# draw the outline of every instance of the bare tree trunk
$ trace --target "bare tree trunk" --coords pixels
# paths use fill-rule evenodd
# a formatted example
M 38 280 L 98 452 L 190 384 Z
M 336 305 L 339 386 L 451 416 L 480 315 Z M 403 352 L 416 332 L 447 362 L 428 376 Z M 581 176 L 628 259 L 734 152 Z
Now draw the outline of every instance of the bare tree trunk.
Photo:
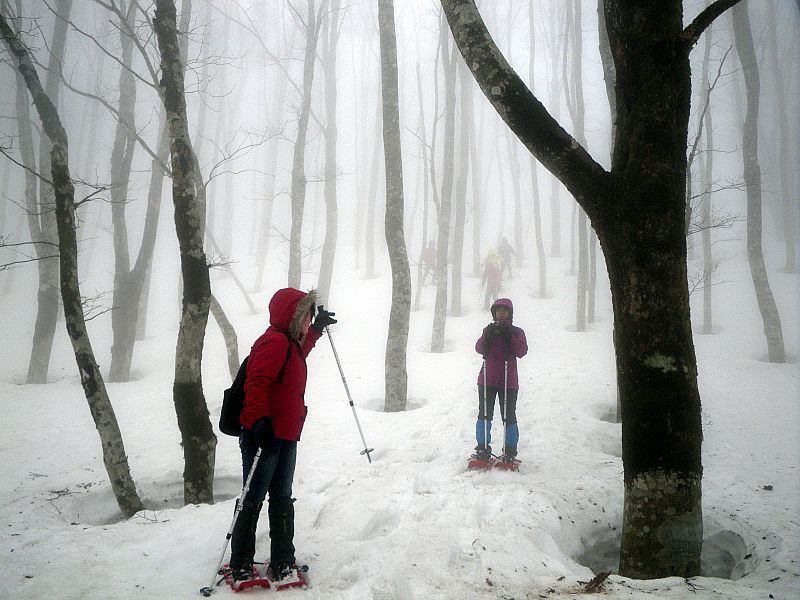
M 130 259 L 126 213 L 127 195 L 135 144 L 135 120 L 136 82 L 131 70 L 133 46 L 133 38 L 127 33 L 134 30 L 136 9 L 133 2 L 126 7 L 126 3 L 122 2 L 119 10 L 126 15 L 125 22 L 118 25 L 121 45 L 118 112 L 114 144 L 111 155 L 111 202 L 115 269 L 112 320 L 113 341 L 111 351 L 112 355 L 109 376 L 110 382 L 124 382 L 129 380 L 135 341 L 135 334 L 138 306 L 138 294 L 130 294 Z
M 419 108 L 419 126 L 420 144 L 422 152 L 423 192 L 423 203 L 422 240 L 421 247 L 424 251 L 428 244 L 429 195 L 429 160 L 429 148 L 427 142 L 424 102 L 425 97 L 423 93 L 419 62 L 416 66 L 416 77 Z M 421 252 L 419 261 L 417 267 L 417 282 L 413 310 L 419 310 L 420 299 L 424 274 L 424 266 Z
M 771 0 L 767 3 L 768 21 L 768 34 L 765 40 L 770 59 L 768 62 L 773 70 L 776 85 L 774 92 L 776 96 L 778 113 L 777 115 L 779 139 L 777 146 L 779 180 L 782 214 L 781 223 L 785 249 L 785 261 L 783 270 L 788 273 L 797 273 L 797 235 L 796 226 L 797 192 L 792 191 L 791 149 L 789 139 L 789 133 L 792 129 L 788 116 L 786 97 L 783 84 L 783 75 L 778 55 L 778 38 L 776 25 L 775 0 Z
M 204 337 L 208 317 L 211 294 L 208 269 L 203 243 L 205 220 L 205 206 L 196 200 L 194 167 L 196 162 L 189 137 L 184 92 L 184 75 L 179 49 L 174 0 L 156 0 L 156 9 L 153 23 L 161 55 L 161 93 L 169 124 L 172 177 L 172 185 L 176 230 L 180 247 L 183 288 L 182 312 L 176 351 L 173 395 L 184 454 L 184 503 L 213 503 L 213 477 L 216 442 L 203 393 L 201 367 Z
M 338 163 L 337 152 L 337 86 L 336 81 L 337 49 L 339 37 L 340 0 L 332 0 L 328 17 L 328 25 L 323 64 L 324 69 L 326 121 L 325 132 L 325 173 L 324 194 L 326 213 L 325 239 L 323 244 L 318 287 L 318 294 L 323 302 L 330 302 L 330 294 L 336 248 L 338 239 L 338 217 L 337 178 Z
M 538 262 L 538 296 L 543 299 L 547 297 L 547 264 L 542 231 L 541 203 L 538 179 L 538 163 L 532 154 L 530 161 L 531 177 L 531 185 L 533 204 L 533 211 L 535 238 Z M 530 53 L 529 62 L 529 80 L 531 87 L 531 91 L 535 93 L 533 85 L 535 78 L 535 29 L 534 4 L 533 0 L 529 0 L 528 10 L 529 20 Z
M 769 363 L 782 363 L 786 361 L 780 315 L 771 290 L 764 260 L 762 245 L 762 224 L 761 171 L 758 159 L 758 118 L 760 87 L 759 71 L 750 26 L 746 2 L 735 6 L 732 12 L 734 35 L 737 51 L 743 70 L 747 94 L 747 109 L 744 125 L 743 146 L 744 177 L 747 190 L 747 251 L 753 283 L 767 343 Z
M 702 330 L 704 334 L 713 334 L 712 307 L 712 294 L 713 286 L 712 279 L 714 270 L 713 265 L 711 231 L 711 190 L 713 179 L 713 165 L 714 149 L 712 112 L 710 104 L 710 91 L 707 100 L 708 105 L 705 111 L 706 148 L 703 173 L 704 173 L 702 202 L 701 207 L 701 237 L 703 253 L 703 321 Z M 703 92 L 707 91 L 709 84 L 710 52 L 713 43 L 712 28 L 709 27 L 704 36 L 704 51 L 702 69 L 702 88 Z
M 464 239 L 466 215 L 466 195 L 467 181 L 469 174 L 469 149 L 473 142 L 470 136 L 470 131 L 465 114 L 465 96 L 471 96 L 472 79 L 467 68 L 460 60 L 455 66 L 460 86 L 460 99 L 461 103 L 460 120 L 460 132 L 458 160 L 458 172 L 455 178 L 455 215 L 453 231 L 451 284 L 450 311 L 453 316 L 460 316 L 462 312 L 462 284 Z
M 221 305 L 212 293 L 210 300 L 210 310 L 219 327 L 223 337 L 226 347 L 229 370 L 232 380 L 235 378 L 241 363 L 239 359 L 238 346 L 238 340 L 235 329 L 227 317 Z
M 392 271 L 392 298 L 385 358 L 385 411 L 405 411 L 407 399 L 407 367 L 406 360 L 410 313 L 410 297 L 411 293 L 410 272 L 403 228 L 404 196 L 399 110 L 398 79 L 393 0 L 378 0 L 378 18 L 380 35 L 383 112 L 383 131 L 386 183 L 385 233 Z
M 145 231 L 142 237 L 142 247 L 134 270 L 141 278 L 141 289 L 139 297 L 139 304 L 136 335 L 137 340 L 145 339 L 153 258 L 163 192 L 163 183 L 165 175 L 164 166 L 169 161 L 169 137 L 166 124 L 165 109 L 161 108 L 159 121 L 160 127 L 157 157 L 151 160 L 151 174 L 148 192 L 148 203 L 145 220 Z
M 611 173 L 603 169 L 573 137 L 558 124 L 518 77 L 491 39 L 473 0 L 441 0 L 454 37 L 482 90 L 499 114 L 541 163 L 564 183 L 591 219 L 605 253 L 611 286 L 618 379 L 623 411 L 623 460 L 625 488 L 620 573 L 628 577 L 655 578 L 671 575 L 692 576 L 699 573 L 702 542 L 701 461 L 702 428 L 696 362 L 690 321 L 684 221 L 686 148 L 691 90 L 689 52 L 705 28 L 738 0 L 719 0 L 683 28 L 683 6 L 680 0 L 643 4 L 605 2 L 604 9 L 617 75 L 617 131 Z
M 558 44 L 560 30 L 557 19 L 551 19 L 551 68 L 548 89 L 549 102 L 554 120 L 560 119 L 561 107 L 561 100 L 560 95 L 561 87 L 558 76 L 558 63 L 559 55 Z M 551 189 L 549 202 L 551 211 L 551 256 L 558 257 L 562 256 L 561 232 L 562 228 L 561 205 L 560 193 L 562 184 L 557 177 L 551 176 Z M 562 10 L 562 0 L 554 0 L 555 5 L 551 5 L 552 12 L 558 12 L 560 17 Z
M 288 286 L 298 288 L 301 284 L 301 242 L 301 238 L 307 183 L 305 172 L 305 153 L 309 119 L 311 107 L 311 98 L 316 58 L 316 47 L 319 34 L 319 22 L 315 9 L 315 0 L 307 0 L 306 33 L 306 45 L 304 63 L 302 94 L 298 116 L 297 133 L 294 146 L 291 185 L 291 201 L 292 217 L 290 241 L 290 254 L 288 276 Z
M 43 89 L 27 51 L 10 27 L 0 8 L 0 35 L 14 58 L 33 100 L 42 123 L 44 131 L 51 143 L 50 161 L 53 187 L 55 193 L 61 291 L 67 329 L 73 348 L 85 395 L 101 441 L 104 462 L 118 506 L 127 518 L 143 508 L 131 475 L 119 427 L 94 355 L 86 327 L 79 284 L 74 189 L 69 169 L 68 140 L 56 108 Z
M 438 208 L 437 280 L 432 332 L 431 351 L 439 353 L 444 352 L 445 333 L 447 314 L 448 276 L 449 238 L 454 170 L 453 165 L 455 142 L 455 47 L 451 53 L 444 20 L 441 24 L 441 51 L 445 81 L 445 129 L 444 136 L 442 185 Z
M 565 76 L 565 94 L 568 100 L 567 104 L 572 118 L 574 135 L 580 145 L 586 148 L 585 129 L 585 107 L 582 78 L 582 21 L 581 0 L 574 0 L 574 4 L 568 5 L 567 14 L 567 37 L 573 39 L 571 78 L 568 82 Z M 589 292 L 589 270 L 588 223 L 586 215 L 582 208 L 577 206 L 577 238 L 578 242 L 577 261 L 577 277 L 576 290 L 577 294 L 576 311 L 576 331 L 585 332 L 587 324 L 587 299 Z M 565 41 L 565 54 L 564 61 L 566 66 L 567 60 L 566 50 L 567 43 Z M 571 29 L 573 36 L 569 35 Z
M 52 256 L 52 249 L 58 242 L 57 237 L 54 204 L 54 192 L 51 185 L 42 179 L 39 183 L 39 200 L 37 209 L 33 214 L 40 222 L 36 228 L 38 235 L 33 239 L 37 253 L 40 258 L 37 263 L 39 276 L 37 314 L 26 383 L 46 383 L 54 335 L 59 312 L 58 299 L 58 260 L 41 256 Z M 50 55 L 44 91 L 55 107 L 58 105 L 61 67 L 66 43 L 67 25 L 72 6 L 72 0 L 57 0 L 55 10 L 57 15 L 50 47 Z M 42 136 L 40 140 L 39 155 L 39 172 L 46 178 L 50 172 L 50 146 L 51 142 L 47 136 Z

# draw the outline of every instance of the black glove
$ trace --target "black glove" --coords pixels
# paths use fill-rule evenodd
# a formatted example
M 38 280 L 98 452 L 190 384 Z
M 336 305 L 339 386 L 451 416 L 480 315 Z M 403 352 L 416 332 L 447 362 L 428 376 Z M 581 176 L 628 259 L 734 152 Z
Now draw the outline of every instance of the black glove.
M 263 417 L 255 423 L 252 431 L 255 440 L 262 449 L 266 450 L 273 446 L 276 440 L 273 428 L 271 417 Z
M 508 345 L 510 345 L 512 338 L 513 332 L 513 328 L 509 323 L 504 323 L 498 326 L 499 333 L 504 342 Z
M 323 305 L 317 306 L 318 313 L 311 326 L 321 334 L 327 326 L 337 323 L 337 321 L 334 317 L 336 313 L 325 310 Z

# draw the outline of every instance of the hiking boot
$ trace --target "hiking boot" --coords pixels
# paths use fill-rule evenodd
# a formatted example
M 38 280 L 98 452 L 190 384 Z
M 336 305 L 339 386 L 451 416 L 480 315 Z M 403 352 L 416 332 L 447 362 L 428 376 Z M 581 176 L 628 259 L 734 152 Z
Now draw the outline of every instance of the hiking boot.
M 502 462 L 511 463 L 515 461 L 517 454 L 517 448 L 508 446 L 503 447 L 503 453 L 501 459 Z
M 475 458 L 486 461 L 490 460 L 492 455 L 491 452 L 491 445 L 482 446 L 484 445 L 478 445 L 475 449 L 476 451 L 474 455 Z
M 295 572 L 293 567 L 293 563 L 285 562 L 277 563 L 270 562 L 267 572 L 268 578 L 272 581 L 280 581 L 292 577 Z
M 235 582 L 240 582 L 253 580 L 257 577 L 254 572 L 252 563 L 248 564 L 244 564 L 240 566 L 230 568 L 230 577 Z

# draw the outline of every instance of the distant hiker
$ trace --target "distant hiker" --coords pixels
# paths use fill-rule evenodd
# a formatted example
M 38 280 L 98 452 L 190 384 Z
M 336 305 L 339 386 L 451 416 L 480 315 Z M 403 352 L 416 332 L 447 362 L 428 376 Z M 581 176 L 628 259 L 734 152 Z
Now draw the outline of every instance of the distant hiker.
M 484 308 L 488 310 L 490 306 L 490 302 L 494 302 L 498 297 L 501 289 L 502 273 L 502 262 L 500 256 L 492 250 L 488 255 L 484 265 L 481 284 L 486 286 L 484 301 Z
M 502 261 L 501 271 L 504 273 L 507 269 L 509 279 L 512 278 L 511 265 L 511 256 L 516 254 L 513 248 L 509 243 L 506 237 L 503 237 L 499 246 L 498 252 Z
M 306 358 L 327 325 L 335 324 L 334 314 L 319 306 L 315 317 L 316 291 L 305 292 L 292 288 L 284 288 L 275 293 L 269 303 L 270 326 L 253 344 L 246 369 L 244 408 L 240 416 L 241 430 L 239 441 L 242 456 L 243 474 L 246 480 L 259 446 L 262 451 L 232 534 L 230 568 L 233 581 L 244 581 L 255 576 L 253 570 L 257 523 L 264 499 L 269 494 L 268 511 L 271 548 L 268 576 L 273 582 L 290 575 L 295 562 L 292 486 L 296 460 L 297 445 L 307 413 L 304 397 L 308 372 Z
M 427 247 L 422 250 L 421 257 L 421 261 L 423 268 L 423 273 L 421 285 L 424 286 L 429 274 L 434 283 L 436 279 L 437 252 L 435 242 L 434 240 L 430 240 Z
M 519 386 L 517 366 L 517 359 L 526 356 L 528 348 L 524 329 L 513 325 L 513 305 L 510 299 L 500 298 L 491 307 L 493 322 L 485 327 L 475 346 L 476 351 L 484 357 L 484 362 L 478 376 L 479 408 L 476 424 L 476 453 L 473 458 L 487 462 L 491 460 L 491 434 L 495 397 L 498 399 L 505 428 L 505 438 L 500 461 L 513 465 L 517 452 L 519 433 L 516 415 L 516 408 Z

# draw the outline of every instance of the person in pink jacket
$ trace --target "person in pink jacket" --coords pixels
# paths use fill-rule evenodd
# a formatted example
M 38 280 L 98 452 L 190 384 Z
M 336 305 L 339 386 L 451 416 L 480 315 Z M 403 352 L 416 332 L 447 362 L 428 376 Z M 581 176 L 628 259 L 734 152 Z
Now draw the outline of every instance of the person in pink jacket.
M 505 425 L 505 438 L 503 448 L 503 460 L 510 463 L 516 457 L 519 437 L 519 430 L 516 415 L 516 409 L 519 387 L 517 359 L 527 355 L 528 347 L 524 330 L 513 325 L 513 304 L 509 298 L 500 298 L 493 303 L 491 307 L 493 322 L 485 327 L 475 346 L 476 351 L 484 357 L 484 362 L 478 376 L 479 408 L 476 424 L 476 453 L 474 457 L 481 460 L 488 460 L 491 456 L 491 430 L 495 399 L 498 398 L 502 418 Z
M 269 304 L 269 328 L 253 343 L 246 367 L 244 407 L 240 416 L 241 429 L 239 441 L 243 465 L 243 478 L 246 480 L 260 446 L 261 454 L 232 534 L 229 567 L 234 582 L 254 578 L 253 568 L 257 524 L 263 503 L 268 494 L 268 509 L 271 549 L 268 577 L 273 580 L 280 580 L 289 574 L 295 562 L 293 539 L 294 533 L 294 515 L 292 488 L 298 442 L 307 413 L 304 399 L 308 370 L 306 359 L 327 326 L 337 322 L 333 313 L 315 305 L 317 297 L 314 290 L 307 293 L 293 288 L 283 288 L 274 294 Z

